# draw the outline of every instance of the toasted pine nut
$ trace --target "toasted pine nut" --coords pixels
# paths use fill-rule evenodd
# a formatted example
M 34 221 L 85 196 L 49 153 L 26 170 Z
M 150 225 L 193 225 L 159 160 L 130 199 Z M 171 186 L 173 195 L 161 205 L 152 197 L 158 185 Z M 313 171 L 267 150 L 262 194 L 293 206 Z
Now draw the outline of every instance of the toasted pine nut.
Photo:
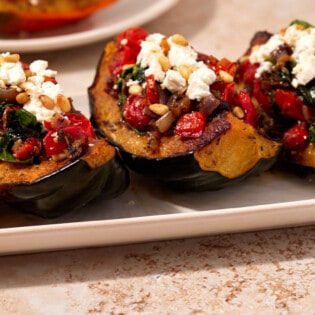
M 232 111 L 235 116 L 240 119 L 243 119 L 245 116 L 245 114 L 242 108 L 238 106 L 235 106 Z
M 17 93 L 16 100 L 19 104 L 23 104 L 27 103 L 30 99 L 29 95 L 25 92 L 22 92 L 18 94 Z
M 27 69 L 23 71 L 25 72 L 24 73 L 26 77 L 29 77 L 34 75 L 34 74 L 31 70 Z
M 40 94 L 39 99 L 44 107 L 47 109 L 52 110 L 55 106 L 54 100 L 50 97 L 47 95 L 41 95 Z
M 297 24 L 295 24 L 295 28 L 298 30 L 302 30 L 301 31 L 305 30 L 304 26 Z
M 69 152 L 61 152 L 63 153 L 56 154 L 51 156 L 52 160 L 53 160 L 57 162 L 65 159 L 69 157 Z
M 122 66 L 122 71 L 124 71 L 128 69 L 133 67 L 135 65 L 133 64 L 126 64 Z
M 250 58 L 247 56 L 243 56 L 239 58 L 239 62 L 242 63 L 248 60 Z
M 164 55 L 166 55 L 167 57 L 170 47 L 166 37 L 163 37 L 161 41 L 160 45 L 163 51 Z
M 20 55 L 18 54 L 10 54 L 4 57 L 4 59 L 5 62 L 10 62 L 15 63 L 19 61 L 20 59 Z
M 168 58 L 169 57 L 167 57 L 163 55 L 159 57 L 158 61 L 161 66 L 163 71 L 165 72 L 171 68 L 171 64 Z
M 183 35 L 179 34 L 174 34 L 172 37 L 173 44 L 174 43 L 182 46 L 186 46 L 188 45 L 188 41 L 187 40 Z
M 142 89 L 141 85 L 137 84 L 132 84 L 129 88 L 128 90 L 129 94 L 133 95 L 137 95 L 141 94 L 142 90 Z
M 178 68 L 179 72 L 184 79 L 188 81 L 189 78 L 191 74 L 194 70 L 192 66 L 181 64 Z
M 221 70 L 220 69 L 219 74 L 220 78 L 226 83 L 234 82 L 233 81 L 233 76 L 228 73 L 228 72 Z
M 169 107 L 167 105 L 156 103 L 157 104 L 153 104 L 149 105 L 149 109 L 154 113 L 160 116 L 161 116 L 168 112 L 169 111 Z
M 56 103 L 59 108 L 64 112 L 66 113 L 70 111 L 71 109 L 71 104 L 68 98 L 65 96 L 61 94 L 58 94 L 56 98 Z
M 0 56 L 0 65 L 4 63 L 4 57 L 1 53 Z

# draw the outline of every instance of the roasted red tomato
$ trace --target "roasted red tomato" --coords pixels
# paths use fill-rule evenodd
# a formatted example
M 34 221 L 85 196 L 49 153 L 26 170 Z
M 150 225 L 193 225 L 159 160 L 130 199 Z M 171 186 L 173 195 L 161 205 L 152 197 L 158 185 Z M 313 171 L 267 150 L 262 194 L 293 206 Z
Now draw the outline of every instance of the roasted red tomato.
M 183 138 L 199 138 L 202 134 L 206 123 L 206 119 L 205 115 L 201 112 L 189 112 L 191 113 L 184 114 L 181 116 L 176 125 L 175 130 L 175 134 L 178 135 Z

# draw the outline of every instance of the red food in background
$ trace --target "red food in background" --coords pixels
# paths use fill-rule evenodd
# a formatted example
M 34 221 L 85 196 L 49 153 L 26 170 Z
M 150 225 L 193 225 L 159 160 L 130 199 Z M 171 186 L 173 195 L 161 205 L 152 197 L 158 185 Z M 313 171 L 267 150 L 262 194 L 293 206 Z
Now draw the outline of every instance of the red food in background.
M 60 27 L 69 24 L 77 22 L 84 19 L 100 10 L 111 5 L 118 0 L 88 0 L 79 2 L 74 0 L 48 0 L 40 1 L 37 5 L 33 5 L 27 0 L 21 0 L 15 1 L 7 0 L 1 2 L 0 13 L 0 33 L 5 34 L 14 34 L 22 32 L 35 32 Z

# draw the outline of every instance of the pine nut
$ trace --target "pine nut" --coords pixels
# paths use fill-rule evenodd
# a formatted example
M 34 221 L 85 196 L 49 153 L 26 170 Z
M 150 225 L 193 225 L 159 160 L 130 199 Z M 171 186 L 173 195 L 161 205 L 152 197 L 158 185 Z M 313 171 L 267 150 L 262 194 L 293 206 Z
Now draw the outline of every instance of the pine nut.
M 122 71 L 124 71 L 133 67 L 135 65 L 133 64 L 126 64 L 122 66 Z
M 142 93 L 142 87 L 138 84 L 134 84 L 130 86 L 128 90 L 129 94 L 134 95 L 138 95 Z
M 171 68 L 171 64 L 168 58 L 169 57 L 167 57 L 163 55 L 164 56 L 160 56 L 158 60 L 158 61 L 161 66 L 163 71 L 165 72 Z
M 220 70 L 219 73 L 220 78 L 224 81 L 224 82 L 229 83 L 233 82 L 233 76 L 227 72 L 222 70 Z
M 65 96 L 61 94 L 58 94 L 56 98 L 56 103 L 59 108 L 65 113 L 70 112 L 71 108 L 71 104 L 68 98 Z
M 191 66 L 185 65 L 183 64 L 178 67 L 179 72 L 183 78 L 184 78 L 187 82 L 191 74 L 194 70 Z
M 248 60 L 249 59 L 248 56 L 243 56 L 239 58 L 239 62 L 242 63 Z
M 15 63 L 19 61 L 20 59 L 20 55 L 18 54 L 10 54 L 4 57 L 4 59 L 5 62 Z
M 161 41 L 160 46 L 162 48 L 164 55 L 166 55 L 167 57 L 170 47 L 166 37 L 163 37 Z
M 149 109 L 154 113 L 160 116 L 161 116 L 168 112 L 169 111 L 169 107 L 167 105 L 156 103 L 157 104 L 153 104 L 149 105 Z
M 31 76 L 35 75 L 31 70 L 27 69 L 23 71 L 25 72 L 24 73 L 27 78 Z
M 240 119 L 243 119 L 245 116 L 245 114 L 242 108 L 238 106 L 235 106 L 232 111 L 235 116 Z
M 56 154 L 51 156 L 52 160 L 53 160 L 57 162 L 65 159 L 69 157 L 69 153 L 67 152 L 61 152 L 63 153 Z
M 54 100 L 47 95 L 41 95 L 40 94 L 39 99 L 44 107 L 47 109 L 52 110 L 55 106 Z
M 187 40 L 183 35 L 179 34 L 174 34 L 171 39 L 172 39 L 173 43 L 178 44 L 176 45 L 186 46 L 188 45 L 188 41 Z
M 23 92 L 18 94 L 17 93 L 16 100 L 19 104 L 26 104 L 30 99 L 29 95 L 25 92 Z

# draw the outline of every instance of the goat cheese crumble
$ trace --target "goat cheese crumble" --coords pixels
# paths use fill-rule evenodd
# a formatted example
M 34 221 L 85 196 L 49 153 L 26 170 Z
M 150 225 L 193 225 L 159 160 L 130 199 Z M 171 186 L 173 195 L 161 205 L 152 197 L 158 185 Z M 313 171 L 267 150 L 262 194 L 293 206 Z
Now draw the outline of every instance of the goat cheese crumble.
M 0 66 L 0 88 L 15 88 L 19 92 L 26 92 L 28 96 L 28 101 L 23 104 L 23 108 L 35 115 L 39 122 L 50 121 L 55 113 L 62 113 L 62 110 L 56 104 L 52 109 L 45 108 L 40 100 L 41 95 L 48 95 L 52 100 L 56 100 L 57 95 L 61 93 L 61 88 L 59 84 L 55 82 L 51 82 L 50 80 L 45 80 L 45 78 L 54 78 L 58 73 L 48 68 L 48 62 L 44 60 L 36 60 L 29 64 L 29 73 L 27 76 L 22 63 L 18 60 L 14 61 L 6 60 L 10 53 L 2 53 L 0 56 L 1 57 Z
M 214 71 L 208 68 L 206 64 L 197 60 L 198 54 L 189 44 L 185 45 L 175 42 L 173 36 L 167 37 L 168 48 L 165 52 L 161 43 L 165 36 L 159 33 L 155 33 L 148 36 L 141 44 L 141 49 L 138 55 L 137 60 L 141 67 L 145 68 L 145 75 L 148 76 L 152 74 L 154 75 L 156 81 L 160 82 L 163 89 L 168 89 L 170 92 L 175 93 L 183 89 L 187 88 L 186 95 L 192 100 L 199 100 L 211 94 L 209 87 L 216 79 L 216 75 Z M 188 76 L 185 76 L 180 70 L 181 66 L 186 66 L 190 70 Z
M 295 24 L 288 27 L 284 32 L 274 35 L 264 44 L 254 48 L 249 57 L 250 63 L 258 63 L 259 65 L 255 75 L 258 79 L 264 71 L 270 72 L 272 69 L 272 64 L 270 60 L 271 53 L 278 47 L 283 44 L 286 44 L 290 46 L 292 50 L 291 58 L 295 65 L 292 70 L 294 77 L 291 83 L 294 88 L 298 87 L 300 85 L 305 85 L 315 78 L 315 28 L 308 27 L 310 28 L 303 29 Z

